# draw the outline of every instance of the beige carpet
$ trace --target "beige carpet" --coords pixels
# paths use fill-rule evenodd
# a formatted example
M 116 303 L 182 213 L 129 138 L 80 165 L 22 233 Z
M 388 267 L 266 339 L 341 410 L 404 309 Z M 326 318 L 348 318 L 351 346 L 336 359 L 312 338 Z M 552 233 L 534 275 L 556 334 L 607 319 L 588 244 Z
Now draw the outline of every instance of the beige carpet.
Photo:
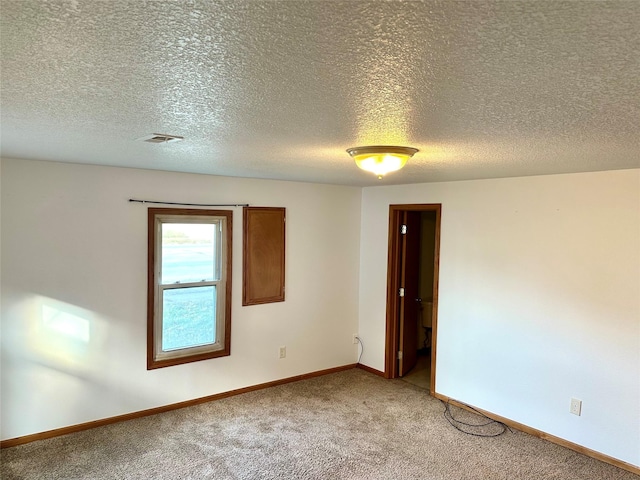
M 510 433 L 494 438 L 482 438 L 465 435 L 451 427 L 443 417 L 443 405 L 421 389 L 400 380 L 389 381 L 358 369 L 351 370 L 241 395 L 180 410 L 2 450 L 0 475 L 2 479 L 300 479 L 406 479 L 445 480 L 478 479 L 639 480 L 636 475 L 520 432 Z M 480 421 L 477 417 L 457 409 L 453 412 L 468 421 Z

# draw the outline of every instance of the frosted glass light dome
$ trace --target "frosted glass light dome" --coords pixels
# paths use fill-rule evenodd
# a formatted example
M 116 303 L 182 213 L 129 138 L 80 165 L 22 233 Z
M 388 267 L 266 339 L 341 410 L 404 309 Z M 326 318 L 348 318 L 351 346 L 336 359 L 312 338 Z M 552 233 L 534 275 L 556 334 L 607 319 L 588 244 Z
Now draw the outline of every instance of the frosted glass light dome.
M 347 149 L 347 151 L 355 161 L 357 166 L 362 169 L 374 173 L 380 179 L 386 174 L 401 169 L 406 163 L 418 150 L 417 148 L 398 146 L 363 146 Z

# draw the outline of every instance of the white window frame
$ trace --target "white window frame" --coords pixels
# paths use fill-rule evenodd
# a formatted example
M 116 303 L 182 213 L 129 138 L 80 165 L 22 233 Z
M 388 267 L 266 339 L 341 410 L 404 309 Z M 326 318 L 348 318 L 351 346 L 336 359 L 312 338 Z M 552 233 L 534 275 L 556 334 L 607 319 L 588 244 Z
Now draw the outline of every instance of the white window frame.
M 230 355 L 231 271 L 232 211 L 190 209 L 148 208 L 149 247 L 148 312 L 148 337 L 147 368 L 152 369 Z M 185 283 L 162 283 L 162 225 L 172 223 L 212 224 L 217 226 L 215 242 L 216 271 L 213 280 Z M 213 343 L 169 350 L 162 350 L 163 314 L 163 295 L 166 290 L 190 288 L 203 286 L 216 286 L 216 337 Z

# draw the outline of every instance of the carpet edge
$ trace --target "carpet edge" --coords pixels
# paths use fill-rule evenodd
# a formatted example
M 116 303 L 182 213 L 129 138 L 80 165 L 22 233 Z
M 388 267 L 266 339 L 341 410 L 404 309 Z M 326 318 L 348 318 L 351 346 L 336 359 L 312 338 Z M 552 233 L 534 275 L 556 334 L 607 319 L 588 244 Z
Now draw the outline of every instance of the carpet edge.
M 588 448 L 545 432 L 498 415 L 493 413 L 461 402 L 440 393 L 433 392 L 432 396 L 438 399 L 469 411 L 482 414 L 491 419 L 498 421 L 518 430 L 536 437 L 567 448 L 592 458 L 617 467 L 640 476 L 640 467 L 634 465 Z
M 245 387 L 194 399 L 115 416 L 82 423 L 13 438 L 0 441 L 0 449 L 13 447 L 37 441 L 65 435 L 103 426 L 153 415 L 196 405 L 267 388 L 339 372 L 355 368 L 357 364 L 349 364 L 316 371 Z

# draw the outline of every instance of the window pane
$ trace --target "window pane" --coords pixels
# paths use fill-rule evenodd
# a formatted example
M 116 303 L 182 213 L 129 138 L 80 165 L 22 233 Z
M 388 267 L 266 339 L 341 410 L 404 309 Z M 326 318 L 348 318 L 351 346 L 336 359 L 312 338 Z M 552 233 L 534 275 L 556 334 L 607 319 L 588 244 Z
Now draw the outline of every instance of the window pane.
M 161 284 L 196 282 L 218 280 L 214 277 L 216 272 L 215 265 L 215 236 L 217 224 L 194 224 L 162 223 L 162 265 Z
M 216 321 L 216 286 L 205 286 L 197 287 L 165 289 L 163 293 L 162 351 L 185 348 L 215 343 Z

